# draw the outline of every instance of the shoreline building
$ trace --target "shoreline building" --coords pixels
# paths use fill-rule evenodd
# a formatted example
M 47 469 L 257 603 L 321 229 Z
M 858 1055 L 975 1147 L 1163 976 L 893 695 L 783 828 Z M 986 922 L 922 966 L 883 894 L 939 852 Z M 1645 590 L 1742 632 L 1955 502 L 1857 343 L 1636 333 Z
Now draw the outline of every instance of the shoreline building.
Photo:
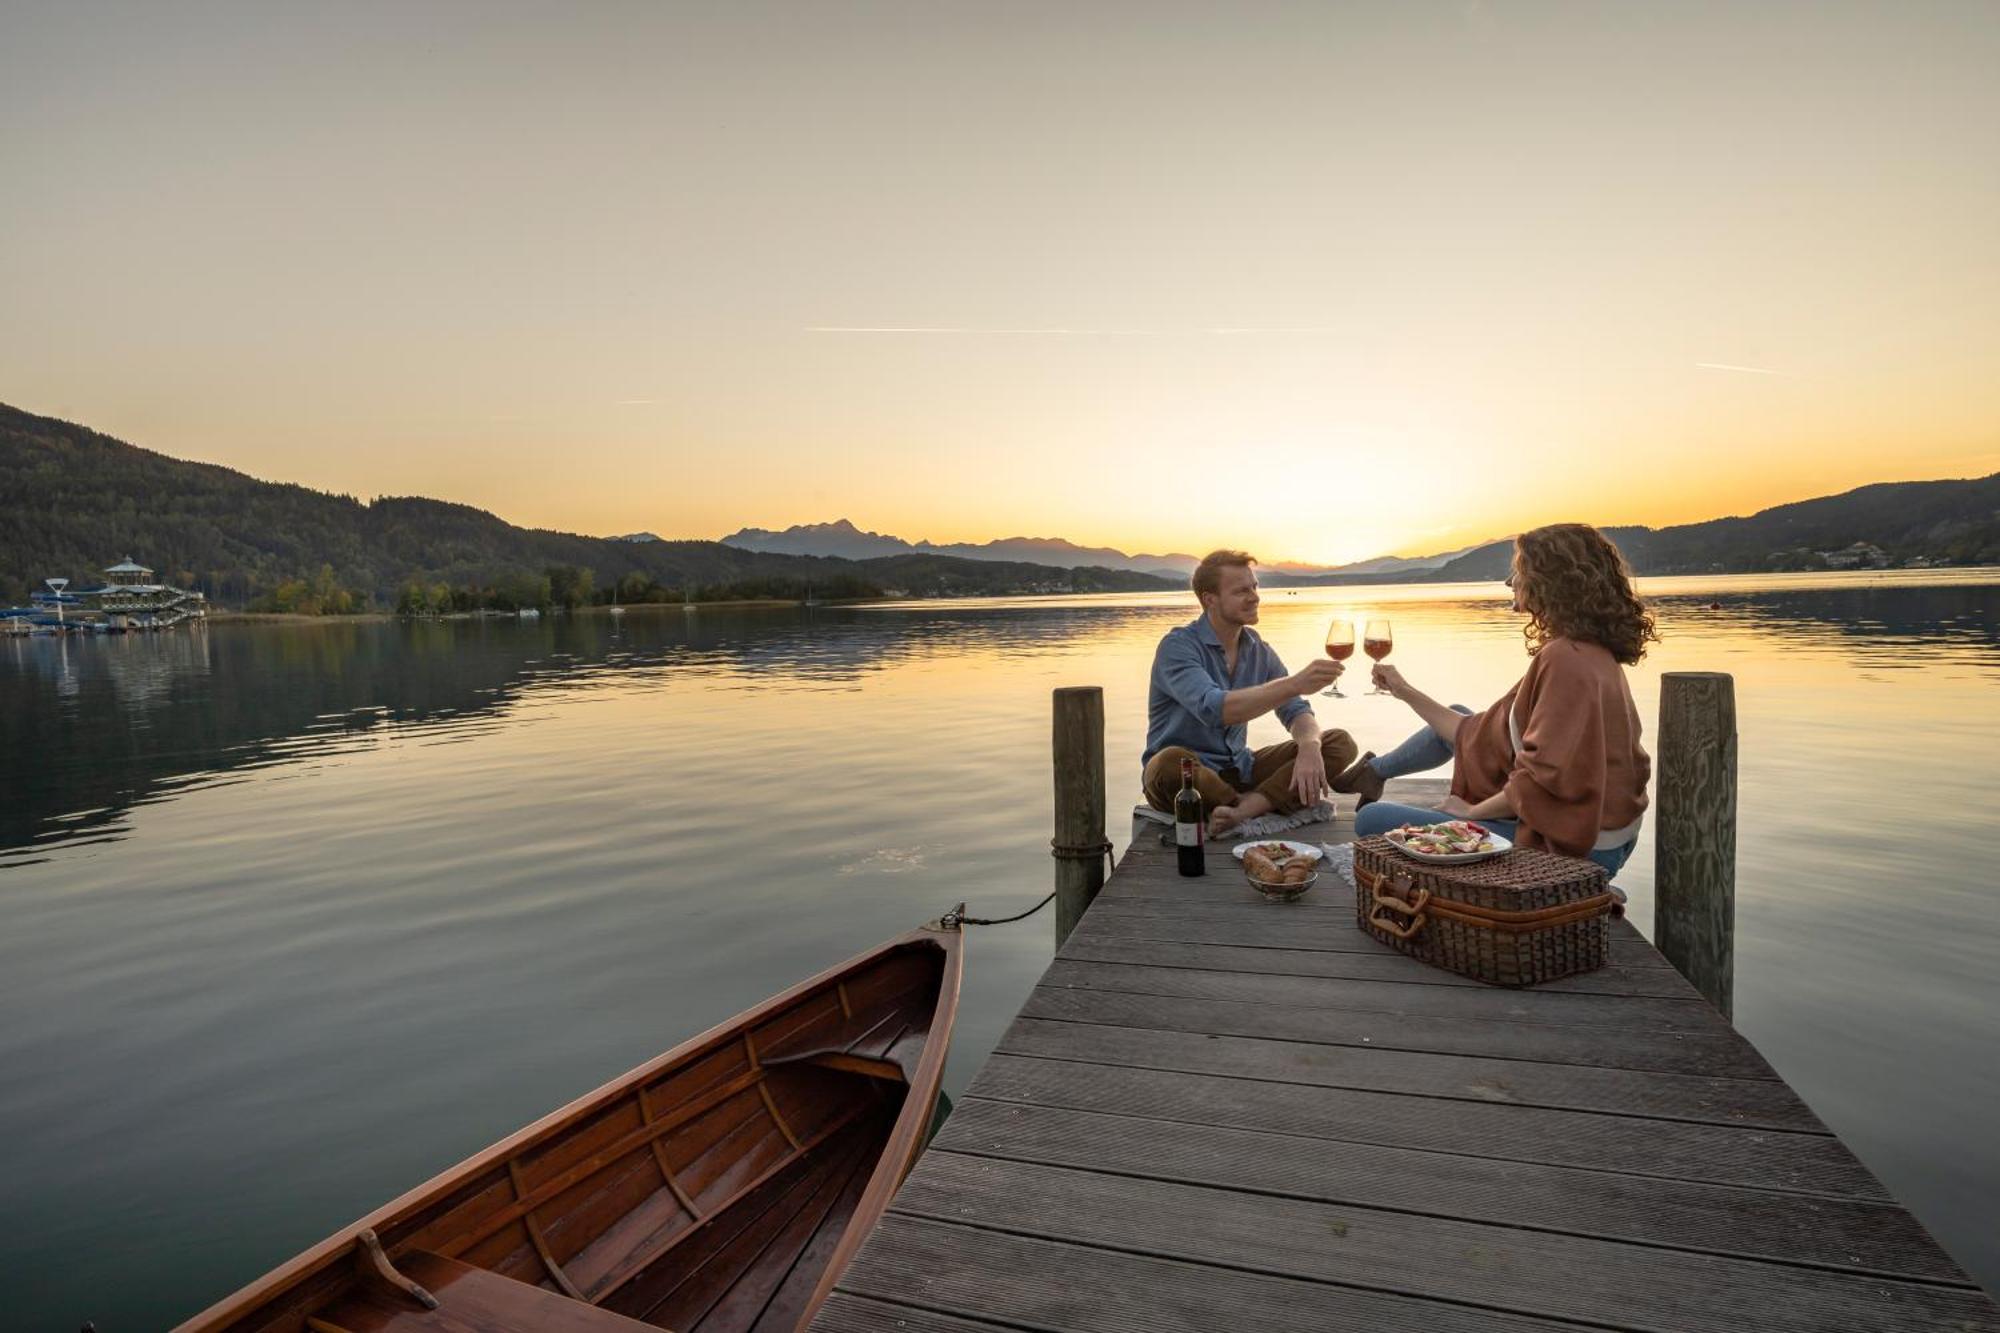
M 137 563 L 128 555 L 119 563 L 102 570 L 105 582 L 95 589 L 56 589 L 32 594 L 31 601 L 36 609 L 67 620 L 71 615 L 81 615 L 79 627 L 125 630 L 164 628 L 184 621 L 205 619 L 208 610 L 205 594 L 156 582 L 154 570 Z

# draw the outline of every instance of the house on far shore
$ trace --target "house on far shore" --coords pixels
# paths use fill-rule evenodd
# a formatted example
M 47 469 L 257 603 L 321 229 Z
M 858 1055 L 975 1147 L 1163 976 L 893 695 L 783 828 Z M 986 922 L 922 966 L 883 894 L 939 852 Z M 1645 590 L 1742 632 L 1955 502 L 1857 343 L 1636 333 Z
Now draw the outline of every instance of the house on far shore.
M 1872 543 L 1858 541 L 1847 547 L 1839 550 L 1814 552 L 1832 569 L 1876 569 L 1887 568 L 1890 563 L 1888 554 Z

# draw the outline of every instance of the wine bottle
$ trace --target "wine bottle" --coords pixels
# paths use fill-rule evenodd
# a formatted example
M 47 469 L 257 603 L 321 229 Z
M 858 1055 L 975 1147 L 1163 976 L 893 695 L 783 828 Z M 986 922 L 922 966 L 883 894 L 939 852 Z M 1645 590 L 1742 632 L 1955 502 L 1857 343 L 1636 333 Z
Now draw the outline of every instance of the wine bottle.
M 1192 759 L 1183 758 L 1181 762 L 1182 787 L 1174 802 L 1175 830 L 1179 873 L 1183 876 L 1200 876 L 1205 874 L 1205 819 L 1202 799 L 1194 784 L 1194 764 Z

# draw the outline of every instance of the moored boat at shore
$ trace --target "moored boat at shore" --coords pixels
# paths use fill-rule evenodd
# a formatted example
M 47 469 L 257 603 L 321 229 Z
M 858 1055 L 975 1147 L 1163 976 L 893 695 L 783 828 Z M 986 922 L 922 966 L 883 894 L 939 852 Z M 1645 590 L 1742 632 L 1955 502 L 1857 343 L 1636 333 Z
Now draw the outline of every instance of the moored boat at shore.
M 962 969 L 962 940 L 954 914 L 812 978 L 595 1090 L 354 1223 L 180 1326 L 175 1333 L 364 1333 L 561 1328 L 585 1333 L 671 1329 L 681 1333 L 790 1333 L 805 1326 L 921 1152 L 940 1090 Z

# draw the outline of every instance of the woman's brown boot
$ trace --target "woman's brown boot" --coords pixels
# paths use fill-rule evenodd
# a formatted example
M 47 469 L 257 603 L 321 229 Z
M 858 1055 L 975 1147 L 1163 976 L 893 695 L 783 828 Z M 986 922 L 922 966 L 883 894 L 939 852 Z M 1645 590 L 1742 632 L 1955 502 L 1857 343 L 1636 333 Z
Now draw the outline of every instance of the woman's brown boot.
M 1370 761 L 1375 757 L 1373 752 L 1366 752 L 1352 765 L 1331 781 L 1329 785 L 1336 792 L 1358 795 L 1356 811 L 1382 798 L 1385 780 L 1370 767 Z

